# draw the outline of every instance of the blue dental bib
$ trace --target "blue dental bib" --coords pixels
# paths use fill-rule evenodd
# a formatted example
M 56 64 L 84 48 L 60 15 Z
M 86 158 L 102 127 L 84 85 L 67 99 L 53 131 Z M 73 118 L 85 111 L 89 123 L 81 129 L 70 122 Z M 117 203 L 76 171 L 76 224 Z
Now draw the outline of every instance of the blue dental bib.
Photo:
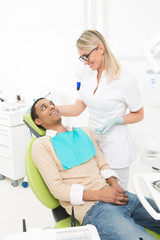
M 65 170 L 79 165 L 86 162 L 94 156 L 96 155 L 96 150 L 93 143 L 88 135 L 80 128 L 77 128 L 72 131 L 60 133 L 51 139 L 50 139 L 58 157 L 62 165 Z

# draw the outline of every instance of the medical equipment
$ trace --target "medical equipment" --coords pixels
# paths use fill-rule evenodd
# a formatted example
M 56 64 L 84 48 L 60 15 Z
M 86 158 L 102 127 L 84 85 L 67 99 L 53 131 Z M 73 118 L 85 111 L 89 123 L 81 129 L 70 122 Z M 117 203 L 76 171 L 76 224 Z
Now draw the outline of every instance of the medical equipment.
M 26 227 L 26 222 L 24 218 L 22 222 L 23 224 L 23 232 L 21 233 L 11 233 L 6 235 L 3 240 L 30 240 L 34 239 L 45 240 L 45 239 L 50 240 L 100 240 L 100 239 L 99 235 L 95 226 L 89 224 L 85 226 L 71 227 L 55 229 L 48 227 L 50 228 L 37 228 L 29 229 L 29 231 Z
M 43 228 L 45 229 L 39 228 L 31 229 L 26 232 L 9 234 L 2 240 L 36 240 L 34 239 L 42 240 L 46 240 L 44 239 L 51 240 L 100 240 L 96 227 L 92 225 L 85 225 L 87 226 L 72 227 L 56 229 L 50 228 Z
M 152 185 L 152 182 L 157 181 L 159 181 L 160 177 L 160 173 L 138 173 L 140 174 L 135 174 L 133 179 L 134 183 L 134 188 L 135 186 L 136 193 L 139 199 L 144 207 L 153 218 L 157 220 L 160 220 L 160 213 L 156 212 L 148 202 L 144 196 L 142 189 L 139 183 L 140 179 L 142 179 L 149 191 L 159 210 L 160 210 L 160 192 L 155 189 Z
M 77 82 L 77 90 L 79 90 L 81 86 L 81 82 Z
M 138 153 L 139 152 L 140 153 L 142 162 L 150 166 L 154 169 L 160 170 L 160 136 L 152 135 L 140 135 L 136 137 L 134 141 L 135 141 L 135 145 Z
M 146 85 L 145 85 L 146 87 L 145 88 L 147 92 L 154 92 L 154 96 L 156 93 L 158 97 L 156 101 L 154 102 L 157 103 L 156 105 L 158 104 L 159 100 L 160 88 L 160 72 L 156 73 L 153 72 L 153 70 L 147 70 L 146 81 Z
M 40 201 L 43 204 L 50 209 L 51 209 L 56 223 L 54 227 L 55 228 L 57 228 L 70 227 L 72 221 L 71 217 L 60 204 L 58 200 L 54 198 L 54 197 L 50 192 L 48 188 L 42 178 L 37 169 L 33 163 L 31 153 L 32 144 L 36 139 L 37 138 L 33 137 L 30 142 L 26 151 L 25 164 L 25 166 L 27 177 L 29 184 L 35 195 Z M 39 137 L 45 135 L 45 130 L 40 127 L 36 126 L 32 119 L 30 114 L 26 114 L 23 116 L 23 120 L 34 134 L 35 136 Z M 76 226 L 80 225 L 78 221 L 76 219 Z
M 148 202 L 144 196 L 142 189 L 142 185 L 140 188 L 140 181 L 141 179 L 149 191 L 158 208 L 159 208 L 160 211 L 160 192 L 156 190 L 159 188 L 160 190 L 160 171 L 159 173 L 160 167 L 160 136 L 150 135 L 140 135 L 135 138 L 135 145 L 138 153 L 139 152 L 140 153 L 142 162 L 152 167 L 152 169 L 157 170 L 159 170 L 157 172 L 147 173 L 143 173 L 135 174 L 133 178 L 135 190 L 138 197 L 142 204 L 148 212 L 154 219 L 159 220 L 160 220 L 160 213 L 156 212 Z
M 156 180 L 158 181 L 154 181 L 153 180 L 152 185 L 156 190 L 160 192 L 160 180 Z
M 154 73 L 158 73 L 160 70 L 160 33 L 159 33 L 155 36 L 149 41 L 145 44 L 144 49 L 144 54 L 146 58 L 149 62 L 152 70 L 153 70 Z
M 35 195 L 40 201 L 43 204 L 51 210 L 56 223 L 54 227 L 56 228 L 69 227 L 71 226 L 71 218 L 64 208 L 62 208 L 58 200 L 54 198 L 54 197 L 50 192 L 48 188 L 42 178 L 39 172 L 35 166 L 32 160 L 31 151 L 32 145 L 36 139 L 35 137 L 31 139 L 31 140 L 26 151 L 25 163 L 25 167 L 28 180 L 30 186 Z
M 23 121 L 23 116 L 26 110 L 26 108 L 22 109 L 10 110 L 6 111 L 0 110 L 0 180 L 2 180 L 6 177 L 12 180 L 12 183 L 11 181 L 12 186 L 16 187 L 18 184 L 19 179 L 25 177 L 25 169 L 24 165 L 25 159 L 25 154 L 26 148 L 29 142 L 30 138 L 29 134 Z
M 25 177 L 24 178 L 22 182 L 22 187 L 27 188 L 28 186 L 28 181 L 27 176 Z
M 160 211 L 160 136 L 156 136 L 142 135 L 135 138 L 135 144 L 138 152 L 140 153 L 142 162 L 152 167 L 153 170 L 157 170 L 157 172 L 137 174 L 134 175 L 134 184 L 137 195 L 139 199 L 143 205 L 152 217 L 158 220 L 160 219 L 160 213 L 155 212 L 155 211 L 147 201 L 143 195 L 139 180 L 142 179 L 149 191 L 157 205 Z M 160 32 L 144 45 L 144 54 L 146 58 L 150 64 L 151 70 L 147 71 L 148 80 L 147 90 L 154 91 L 154 95 L 151 97 L 154 97 L 154 105 L 159 105 L 160 101 L 159 102 L 160 84 Z
M 23 225 L 23 232 L 26 232 L 27 230 L 26 226 L 26 222 L 24 218 L 22 221 Z
M 45 129 L 39 126 L 36 126 L 34 122 L 31 117 L 31 114 L 29 113 L 27 113 L 23 115 L 23 120 L 26 125 L 34 135 L 34 136 L 38 138 L 39 137 L 45 135 L 45 132 L 47 131 L 43 130 Z

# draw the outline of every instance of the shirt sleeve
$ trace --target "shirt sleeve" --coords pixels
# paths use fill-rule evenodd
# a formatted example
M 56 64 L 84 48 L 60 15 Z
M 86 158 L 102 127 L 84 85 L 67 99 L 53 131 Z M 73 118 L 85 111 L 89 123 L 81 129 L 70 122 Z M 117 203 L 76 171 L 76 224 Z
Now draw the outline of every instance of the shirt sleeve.
M 84 204 L 83 197 L 84 186 L 79 184 L 73 184 L 71 187 L 70 196 L 70 200 L 72 205 L 79 205 Z
M 115 171 L 111 169 L 103 169 L 105 170 L 101 170 L 101 174 L 103 178 L 107 179 L 111 177 L 115 177 L 115 178 L 119 179 L 119 177 Z
M 133 77 L 131 77 L 126 86 L 124 89 L 124 100 L 126 103 L 131 112 L 135 112 L 142 108 L 143 106 L 143 104 L 140 90 L 137 80 L 137 78 Z

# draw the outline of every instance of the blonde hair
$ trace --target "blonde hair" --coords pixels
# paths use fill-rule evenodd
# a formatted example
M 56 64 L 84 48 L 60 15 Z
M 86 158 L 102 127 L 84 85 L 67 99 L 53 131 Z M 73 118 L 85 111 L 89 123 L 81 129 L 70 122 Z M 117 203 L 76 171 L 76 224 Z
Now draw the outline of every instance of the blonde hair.
M 87 51 L 89 51 L 97 47 L 102 43 L 104 46 L 104 67 L 106 71 L 107 76 L 109 77 L 108 82 L 112 82 L 114 80 L 118 79 L 120 75 L 121 69 L 120 63 L 119 62 L 112 53 L 104 38 L 98 31 L 94 30 L 85 30 L 81 35 L 77 41 L 76 43 L 76 47 L 80 50 Z

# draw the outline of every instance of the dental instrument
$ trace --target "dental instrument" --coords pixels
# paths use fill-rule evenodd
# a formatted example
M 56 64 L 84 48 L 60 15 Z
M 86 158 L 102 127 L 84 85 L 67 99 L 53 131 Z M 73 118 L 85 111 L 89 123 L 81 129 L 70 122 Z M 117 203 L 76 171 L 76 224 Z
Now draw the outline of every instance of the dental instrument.
M 153 181 L 152 184 L 153 187 L 160 192 L 160 180 L 156 180 L 158 181 Z
M 81 86 L 81 82 L 77 82 L 77 90 L 79 90 Z
M 154 36 L 151 40 L 146 43 L 144 47 L 144 54 L 146 58 L 149 62 L 152 69 L 154 73 L 158 73 L 160 70 L 160 33 L 158 33 L 158 34 Z

